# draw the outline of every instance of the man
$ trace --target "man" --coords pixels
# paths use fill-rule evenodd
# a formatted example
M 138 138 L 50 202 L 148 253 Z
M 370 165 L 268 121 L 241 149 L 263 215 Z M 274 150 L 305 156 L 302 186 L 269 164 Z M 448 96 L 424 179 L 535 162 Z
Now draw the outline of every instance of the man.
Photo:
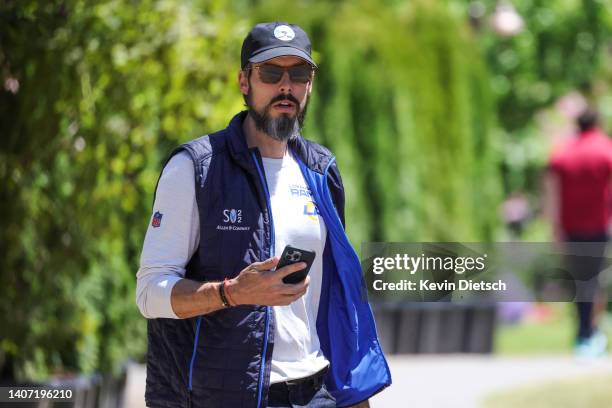
M 605 304 L 598 294 L 598 275 L 602 268 L 603 257 L 608 239 L 609 207 L 611 202 L 612 162 L 612 142 L 598 127 L 598 114 L 592 110 L 587 110 L 577 118 L 579 133 L 577 137 L 558 147 L 552 154 L 546 179 L 546 195 L 547 213 L 551 219 L 556 240 L 565 243 L 566 265 L 576 284 L 576 303 L 578 318 L 578 329 L 576 339 L 576 355 L 583 357 L 596 357 L 604 354 L 607 343 L 605 336 L 597 330 L 597 321 L 601 311 L 594 307 L 594 300 L 599 300 L 598 305 Z
M 148 318 L 147 405 L 154 407 L 301 407 L 368 406 L 368 398 L 392 383 L 390 373 L 379 345 L 358 259 L 344 232 L 344 189 L 334 158 L 327 149 L 300 137 L 316 68 L 312 58 L 310 42 L 305 32 L 296 25 L 276 22 L 256 25 L 243 42 L 238 83 L 249 111 L 237 114 L 225 130 L 185 143 L 172 154 L 163 171 L 158 184 L 151 223 L 146 235 L 138 274 L 137 301 L 141 313 Z M 307 278 L 298 284 L 284 284 L 282 278 L 305 267 L 303 262 L 274 270 L 286 244 L 317 253 Z

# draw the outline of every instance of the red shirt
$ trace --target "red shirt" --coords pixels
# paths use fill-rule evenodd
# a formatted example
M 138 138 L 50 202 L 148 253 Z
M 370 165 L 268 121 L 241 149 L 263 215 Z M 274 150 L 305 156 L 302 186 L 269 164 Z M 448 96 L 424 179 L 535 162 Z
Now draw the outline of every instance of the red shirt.
M 576 138 L 562 144 L 553 152 L 550 162 L 550 169 L 559 175 L 561 195 L 560 205 L 561 225 L 565 233 L 586 235 L 595 234 L 600 234 L 606 231 L 609 219 L 610 193 L 610 186 L 612 178 L 612 142 L 600 129 L 592 129 L 582 133 Z

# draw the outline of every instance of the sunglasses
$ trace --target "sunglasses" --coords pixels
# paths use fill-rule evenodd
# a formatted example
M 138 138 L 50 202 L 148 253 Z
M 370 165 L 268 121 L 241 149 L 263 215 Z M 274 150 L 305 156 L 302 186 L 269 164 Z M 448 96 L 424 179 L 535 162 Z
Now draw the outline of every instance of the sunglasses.
M 285 72 L 287 72 L 291 81 L 295 83 L 305 84 L 312 80 L 314 73 L 314 68 L 310 65 L 305 63 L 288 67 L 284 67 L 272 64 L 253 65 L 252 68 L 257 69 L 259 73 L 259 77 L 262 82 L 268 84 L 275 84 L 279 82 Z

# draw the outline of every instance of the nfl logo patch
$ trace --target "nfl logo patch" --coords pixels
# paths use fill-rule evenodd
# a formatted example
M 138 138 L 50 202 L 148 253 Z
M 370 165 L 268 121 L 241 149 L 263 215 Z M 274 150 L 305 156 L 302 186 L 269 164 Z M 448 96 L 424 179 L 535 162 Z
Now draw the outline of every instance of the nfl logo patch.
M 157 211 L 157 212 L 154 213 L 151 225 L 155 228 L 160 227 L 163 214 Z

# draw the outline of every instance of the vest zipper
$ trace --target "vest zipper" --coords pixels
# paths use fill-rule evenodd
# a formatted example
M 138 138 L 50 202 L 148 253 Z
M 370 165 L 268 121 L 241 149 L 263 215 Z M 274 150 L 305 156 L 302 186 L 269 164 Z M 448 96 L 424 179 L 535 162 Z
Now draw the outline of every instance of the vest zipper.
M 193 370 L 196 357 L 198 343 L 199 341 L 200 326 L 202 317 L 200 315 L 197 320 L 196 328 L 194 338 L 194 345 L 191 359 L 189 368 L 188 383 L 188 407 L 191 408 L 192 400 L 192 386 Z
M 270 256 L 274 255 L 275 249 L 275 245 L 274 226 L 273 222 L 269 191 L 263 170 L 260 165 L 258 157 L 253 150 L 252 155 L 261 183 L 263 187 L 266 200 L 266 207 L 269 219 L 269 225 L 271 241 Z M 263 389 L 263 382 L 265 369 L 269 330 L 270 310 L 270 306 L 266 306 L 265 328 L 264 337 L 264 343 L 262 353 L 262 364 L 260 370 L 258 389 L 257 407 L 259 408 L 261 404 Z M 262 262 L 265 258 L 265 253 L 262 253 L 260 257 Z

